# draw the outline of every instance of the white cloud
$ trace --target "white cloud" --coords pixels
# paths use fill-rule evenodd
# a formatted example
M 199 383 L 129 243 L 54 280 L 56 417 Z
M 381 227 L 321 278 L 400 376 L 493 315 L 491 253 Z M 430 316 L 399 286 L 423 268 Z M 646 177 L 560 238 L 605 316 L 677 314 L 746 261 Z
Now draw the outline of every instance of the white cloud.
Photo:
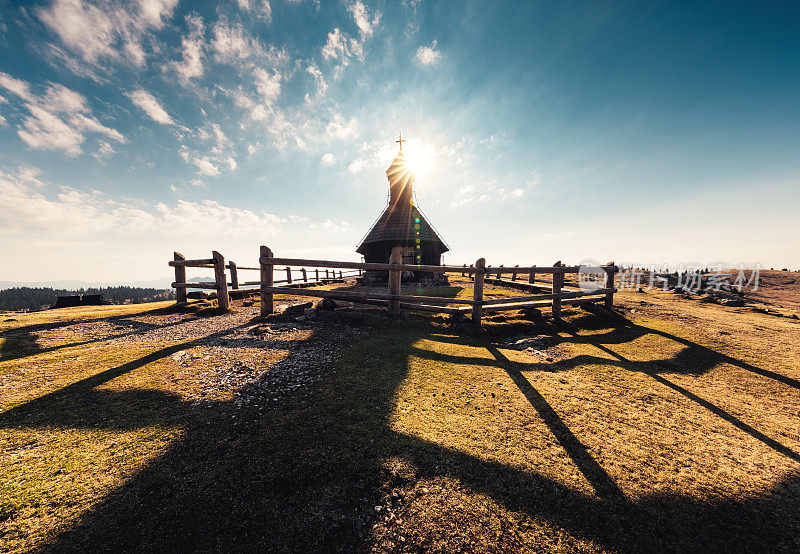
M 225 17 L 221 17 L 214 25 L 212 29 L 212 38 L 210 44 L 211 48 L 214 52 L 214 58 L 217 62 L 237 65 L 242 69 L 251 69 L 257 65 L 263 67 L 276 67 L 289 62 L 289 56 L 285 49 L 271 45 L 267 48 L 258 40 L 247 32 L 245 28 L 239 23 L 230 24 Z
M 148 24 L 156 28 L 161 28 L 163 25 L 163 20 L 169 18 L 178 2 L 178 0 L 139 0 L 138 2 L 141 18 Z
M 104 126 L 91 115 L 75 114 L 69 117 L 69 121 L 76 129 L 100 133 L 120 143 L 125 143 L 126 141 L 125 137 L 120 133 L 114 129 Z
M 28 83 L 24 81 L 15 78 L 5 73 L 0 72 L 0 85 L 26 102 L 34 102 L 35 100 L 34 96 L 30 92 Z
M 171 125 L 175 124 L 173 120 L 154 96 L 148 92 L 143 90 L 136 90 L 126 94 L 135 105 L 141 109 L 152 119 L 160 124 Z
M 115 153 L 115 151 L 111 145 L 108 142 L 100 140 L 98 146 L 98 151 L 91 155 L 99 159 L 109 157 Z
M 256 89 L 260 95 L 263 103 L 268 106 L 271 106 L 280 94 L 281 88 L 282 74 L 275 70 L 271 73 L 262 68 L 257 68 L 254 72 Z
M 125 59 L 137 66 L 144 66 L 145 54 L 142 45 L 145 33 L 162 28 L 165 20 L 171 16 L 178 0 L 140 0 L 132 5 L 121 2 L 107 2 L 97 3 L 79 0 L 53 0 L 48 8 L 37 9 L 37 13 L 42 22 L 51 30 L 57 34 L 66 47 L 77 53 L 87 62 L 96 63 L 103 57 L 113 61 Z
M 370 12 L 369 8 L 360 0 L 355 0 L 348 5 L 348 10 L 352 15 L 359 30 L 359 38 L 357 39 L 342 31 L 337 27 L 328 33 L 327 39 L 321 50 L 322 57 L 327 60 L 336 60 L 335 74 L 337 78 L 353 57 L 363 61 L 363 47 L 367 39 L 371 37 L 381 18 L 381 13 L 376 10 Z
M 379 23 L 381 17 L 381 13 L 375 9 L 371 16 L 368 8 L 361 0 L 357 0 L 348 6 L 348 10 L 353 17 L 359 30 L 362 40 L 370 37 L 373 33 L 374 29 Z
M 4 116 L 0 115 L 0 127 L 4 127 L 8 125 L 8 124 Z
M 378 167 L 382 166 L 387 167 L 396 154 L 394 148 L 384 140 L 368 143 L 364 142 L 360 148 L 359 156 L 352 161 L 347 169 L 353 173 L 358 173 L 368 168 Z
M 502 187 L 498 187 L 493 181 L 480 186 L 480 194 L 475 185 L 472 184 L 463 186 L 459 189 L 451 205 L 455 207 L 470 204 L 485 203 L 494 200 L 516 200 L 522 198 L 526 193 L 525 189 L 519 187 L 509 190 Z
M 312 64 L 307 67 L 306 72 L 307 73 L 312 76 L 316 84 L 317 96 L 322 96 L 328 91 L 328 86 L 325 80 L 321 71 L 316 65 L 312 63 Z
M 327 40 L 321 51 L 324 59 L 332 59 L 340 61 L 341 66 L 347 66 L 351 57 L 357 57 L 361 58 L 363 54 L 362 44 L 357 40 L 344 33 L 337 27 L 332 31 L 328 33 Z
M 191 148 L 185 144 L 180 145 L 179 154 L 183 160 L 198 167 L 201 175 L 215 176 L 220 175 L 225 167 L 233 172 L 238 166 L 232 150 L 233 144 L 218 123 L 209 123 L 199 128 L 195 133 L 190 135 L 206 143 L 206 145 L 200 144 Z
M 431 65 L 436 63 L 440 58 L 440 51 L 436 49 L 437 41 L 435 40 L 428 46 L 420 46 L 416 53 L 416 58 L 418 62 L 424 65 Z
M 178 200 L 175 204 L 158 203 L 150 206 L 140 201 L 114 201 L 98 191 L 88 192 L 69 187 L 51 187 L 39 181 L 37 169 L 22 168 L 15 173 L 0 171 L 0 198 L 6 217 L 0 218 L 0 235 L 26 237 L 32 234 L 61 238 L 65 229 L 70 229 L 71 238 L 101 241 L 109 237 L 173 237 L 177 236 L 200 237 L 216 237 L 221 236 L 252 237 L 255 229 L 261 236 L 277 233 L 286 230 L 319 228 L 335 230 L 348 226 L 346 222 L 323 221 L 316 224 L 306 217 L 292 216 L 283 217 L 268 213 L 229 207 L 211 200 L 191 201 Z M 181 191 L 173 185 L 173 192 Z
M 327 138 L 348 139 L 356 136 L 358 129 L 358 122 L 356 118 L 345 120 L 341 114 L 335 114 L 333 118 L 326 126 L 326 130 Z
M 32 115 L 24 118 L 22 126 L 18 128 L 18 135 L 27 145 L 34 149 L 61 150 L 74 157 L 81 153 L 81 145 L 84 140 L 82 133 L 64 122 L 60 118 L 36 105 L 28 104 L 26 106 Z
M 38 50 L 41 56 L 54 68 L 58 70 L 66 68 L 74 74 L 81 77 L 88 78 L 99 84 L 110 83 L 109 79 L 99 74 L 93 67 L 80 60 L 65 50 L 53 44 L 32 44 L 32 48 Z
M 331 153 L 325 153 L 321 158 L 321 163 L 324 165 L 329 166 L 334 164 L 335 162 L 335 156 Z
M 220 169 L 208 156 L 204 156 L 199 158 L 193 158 L 192 161 L 198 168 L 200 173 L 204 175 L 211 176 L 216 176 L 221 174 Z
M 205 187 L 205 183 L 200 179 L 199 178 L 195 178 L 191 180 L 190 179 L 190 184 L 196 187 Z
M 323 222 L 319 223 L 310 223 L 309 228 L 317 230 L 322 230 L 328 232 L 338 232 L 349 228 L 349 222 L 345 221 L 336 222 L 328 218 L 326 218 Z
M 38 186 L 42 186 L 45 184 L 37 178 L 41 174 L 41 170 L 37 168 L 29 166 L 22 166 L 18 168 L 18 172 L 17 177 L 25 183 L 32 184 Z
M 239 24 L 229 25 L 226 20 L 222 19 L 213 26 L 213 38 L 211 44 L 215 52 L 215 56 L 218 61 L 230 61 L 234 59 L 246 59 L 259 53 L 261 48 L 260 44 L 251 37 L 247 36 L 243 27 Z
M 102 124 L 93 116 L 86 100 L 82 95 L 60 84 L 52 83 L 48 86 L 43 95 L 38 96 L 32 92 L 29 84 L 4 73 L 0 73 L 0 86 L 5 88 L 23 101 L 23 106 L 29 113 L 17 128 L 18 135 L 32 149 L 62 150 L 69 155 L 75 156 L 82 153 L 81 146 L 85 139 L 84 132 L 98 133 L 118 142 L 122 143 L 126 142 L 125 137 L 117 131 Z
M 218 148 L 222 148 L 231 143 L 230 139 L 224 133 L 219 125 L 215 123 L 212 123 L 211 126 Z
M 272 19 L 272 12 L 270 2 L 266 0 L 238 0 L 238 3 L 240 10 L 254 15 L 259 19 L 264 21 L 267 23 L 271 23 Z
M 60 84 L 52 84 L 43 97 L 43 102 L 51 111 L 76 112 L 84 112 L 88 111 L 86 100 L 82 95 Z
M 201 77 L 204 71 L 203 62 L 204 33 L 205 29 L 202 19 L 198 15 L 191 14 L 186 16 L 186 22 L 189 29 L 189 34 L 181 38 L 182 57 L 182 61 L 171 61 L 164 68 L 164 70 L 174 70 L 181 82 L 185 84 L 190 82 L 191 79 Z

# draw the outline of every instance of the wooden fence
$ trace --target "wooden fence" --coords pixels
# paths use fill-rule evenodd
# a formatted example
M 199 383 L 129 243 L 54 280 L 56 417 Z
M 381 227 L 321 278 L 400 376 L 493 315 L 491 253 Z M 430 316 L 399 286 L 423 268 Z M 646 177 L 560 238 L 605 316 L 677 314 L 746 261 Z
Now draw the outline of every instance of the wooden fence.
M 559 261 L 552 266 L 510 267 L 487 267 L 483 257 L 470 266 L 435 266 L 402 264 L 401 248 L 394 248 L 388 263 L 372 263 L 284 258 L 276 258 L 268 247 L 260 246 L 259 267 L 241 267 L 230 261 L 226 266 L 223 256 L 214 250 L 210 259 L 188 260 L 178 252 L 170 265 L 175 267 L 175 281 L 172 286 L 177 289 L 177 302 L 186 302 L 186 288 L 216 289 L 220 308 L 228 309 L 229 297 L 225 269 L 231 271 L 231 286 L 233 290 L 243 286 L 259 286 L 261 316 L 274 313 L 274 294 L 327 298 L 365 304 L 386 306 L 390 317 L 397 317 L 403 309 L 451 314 L 457 317 L 470 314 L 474 325 L 480 326 L 483 312 L 545 307 L 551 306 L 553 319 L 560 319 L 562 306 L 601 302 L 609 309 L 613 307 L 614 279 L 617 267 L 612 263 L 595 268 L 605 274 L 602 288 L 582 290 L 577 283 L 564 281 L 567 274 L 579 274 L 581 266 L 565 266 Z M 404 271 L 444 274 L 456 272 L 473 280 L 473 299 L 401 294 L 401 278 Z M 339 290 L 314 290 L 306 287 L 333 282 L 342 282 L 348 277 L 359 275 L 366 271 L 388 271 L 388 289 L 386 293 Z M 484 298 L 484 282 L 535 292 L 544 289 L 551 292 L 490 299 Z M 186 282 L 185 267 L 214 268 L 215 283 Z M 259 281 L 238 282 L 238 270 L 259 270 Z M 536 274 L 550 274 L 553 281 L 536 280 Z M 276 273 L 286 273 L 286 279 L 275 280 Z M 527 279 L 518 282 L 517 277 L 526 275 Z M 290 286 L 277 286 L 280 282 Z
M 202 289 L 216 291 L 219 307 L 223 309 L 228 309 L 230 301 L 230 291 L 245 290 L 249 287 L 260 287 L 249 289 L 260 293 L 261 279 L 253 281 L 239 281 L 239 271 L 260 271 L 261 267 L 251 267 L 239 266 L 231 260 L 226 264 L 223 256 L 218 251 L 213 251 L 210 259 L 186 259 L 180 252 L 174 252 L 174 260 L 168 263 L 174 267 L 175 277 L 172 287 L 176 289 L 177 303 L 185 303 L 187 299 L 187 289 Z M 288 266 L 274 270 L 278 272 L 285 272 L 285 278 L 273 282 L 291 284 L 299 287 L 303 287 L 343 282 L 349 277 L 353 277 L 362 274 L 359 270 L 343 272 L 344 271 L 322 270 L 316 269 L 312 272 L 303 267 L 299 268 Z M 210 268 L 214 270 L 214 282 L 204 282 L 186 281 L 186 267 Z M 229 284 L 225 272 L 226 268 L 230 273 L 230 280 Z

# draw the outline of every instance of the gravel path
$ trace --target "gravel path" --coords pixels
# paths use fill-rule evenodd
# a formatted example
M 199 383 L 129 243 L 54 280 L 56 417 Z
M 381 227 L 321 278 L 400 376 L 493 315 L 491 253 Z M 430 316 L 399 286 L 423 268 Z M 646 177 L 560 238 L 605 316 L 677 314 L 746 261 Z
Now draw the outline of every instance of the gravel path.
M 182 391 L 196 407 L 214 404 L 223 397 L 233 395 L 233 403 L 238 406 L 249 405 L 267 407 L 291 394 L 303 394 L 330 371 L 334 362 L 339 358 L 341 346 L 366 333 L 367 329 L 307 318 L 282 318 L 267 323 L 259 320 L 258 304 L 247 306 L 235 306 L 235 313 L 199 317 L 191 313 L 145 314 L 111 318 L 76 324 L 68 328 L 73 345 L 90 344 L 107 347 L 141 344 L 151 345 L 161 343 L 169 346 L 187 340 L 186 348 L 173 353 L 168 357 L 185 373 L 194 372 L 192 391 Z M 65 328 L 38 331 L 40 342 L 45 347 L 59 337 L 63 344 Z M 292 303 L 276 304 L 277 311 Z

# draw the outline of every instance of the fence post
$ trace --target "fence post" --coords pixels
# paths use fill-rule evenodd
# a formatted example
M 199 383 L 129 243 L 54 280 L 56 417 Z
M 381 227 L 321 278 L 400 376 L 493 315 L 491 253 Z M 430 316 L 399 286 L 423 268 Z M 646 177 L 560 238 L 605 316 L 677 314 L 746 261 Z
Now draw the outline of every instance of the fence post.
M 319 282 L 319 268 L 315 269 L 315 281 L 318 282 Z
M 307 282 L 307 275 L 306 268 L 301 268 L 301 271 L 304 283 Z
M 470 273 L 470 280 L 474 281 L 474 277 L 475 275 L 474 273 Z M 470 264 L 470 268 L 472 268 L 475 266 L 472 264 Z
M 391 295 L 399 295 L 401 291 L 401 280 L 402 272 L 398 269 L 390 269 L 388 279 L 388 293 Z M 390 299 L 388 303 L 388 314 L 390 318 L 394 318 L 400 316 L 400 303 L 399 299 Z M 393 265 L 400 265 L 402 262 L 402 253 L 400 247 L 393 247 L 391 253 L 389 263 Z
M 182 265 L 176 265 L 174 269 L 175 271 L 175 283 L 186 283 L 186 268 Z M 176 290 L 176 302 L 180 304 L 185 304 L 187 301 L 187 293 L 186 289 L 182 287 L 178 287 Z M 174 261 L 185 261 L 185 256 L 178 252 L 174 252 Z
M 517 273 L 516 269 L 515 270 L 512 274 L 512 281 L 516 281 L 517 279 Z M 517 264 L 513 267 L 518 268 L 519 266 L 519 264 Z
M 287 266 L 286 268 L 287 280 L 287 284 L 291 284 L 292 282 L 291 268 Z
M 529 274 L 528 283 L 533 284 L 535 281 L 535 265 L 533 265 L 531 271 L 530 269 Z
M 231 278 L 231 289 L 239 289 L 238 275 L 237 266 L 233 261 L 229 261 L 229 266 Z
M 325 276 L 326 282 L 329 278 L 329 271 L 327 268 L 325 271 Z
M 339 279 L 342 280 L 343 280 L 343 274 L 341 269 L 339 272 Z
M 476 328 L 480 328 L 481 324 L 483 295 L 484 275 L 483 270 L 486 266 L 484 257 L 476 260 L 475 267 L 477 271 L 474 275 L 473 297 L 472 320 Z
M 612 290 L 606 293 L 605 302 L 605 308 L 610 310 L 613 309 L 613 294 L 615 275 L 616 268 L 613 261 L 608 264 L 609 267 L 606 268 L 606 273 L 605 288 Z
M 261 287 L 260 296 L 260 312 L 262 317 L 273 313 L 274 309 L 273 302 L 273 292 L 264 292 L 263 287 L 272 287 L 274 283 L 273 274 L 273 265 L 267 265 L 261 258 L 272 258 L 274 253 L 267 247 L 262 245 L 260 248 L 260 259 L 259 258 Z
M 226 277 L 224 257 L 218 251 L 212 251 L 212 257 L 214 260 L 214 267 L 218 305 L 221 310 L 227 310 L 229 307 L 229 300 Z
M 466 276 L 466 273 L 463 271 L 462 270 L 461 276 L 464 277 Z M 463 267 L 466 268 L 466 264 L 463 264 Z
M 553 271 L 553 286 L 552 293 L 555 295 L 552 302 L 552 313 L 553 319 L 557 321 L 561 319 L 561 299 L 560 295 L 564 279 L 564 275 L 563 272 L 557 272 Z M 553 266 L 554 268 L 561 267 L 561 261 L 556 261 Z

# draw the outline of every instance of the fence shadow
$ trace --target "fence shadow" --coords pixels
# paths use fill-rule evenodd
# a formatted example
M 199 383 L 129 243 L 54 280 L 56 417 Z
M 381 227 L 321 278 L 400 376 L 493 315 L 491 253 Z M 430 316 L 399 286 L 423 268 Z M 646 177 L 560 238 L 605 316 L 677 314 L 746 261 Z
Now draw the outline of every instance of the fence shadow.
M 4 339 L 0 347 L 0 361 L 12 360 L 37 354 L 44 350 L 38 344 L 36 335 L 28 331 L 22 331 L 20 332 L 6 335 L 2 337 Z
M 627 343 L 650 334 L 660 336 L 685 347 L 674 357 L 656 362 L 660 372 L 700 375 L 724 363 L 729 364 L 800 390 L 800 381 L 774 371 L 758 367 L 726 354 L 714 350 L 682 337 L 656 329 L 636 324 L 620 316 L 609 318 L 586 316 L 561 325 L 560 328 L 568 333 L 568 337 L 560 336 L 555 337 L 557 341 L 577 344 L 610 345 Z M 603 329 L 602 325 L 614 325 L 611 329 L 605 332 L 580 335 L 577 331 Z
M 133 328 L 128 331 L 96 338 L 66 343 L 48 347 L 43 347 L 38 344 L 38 335 L 28 330 L 19 331 L 15 329 L 7 331 L 3 334 L 5 340 L 0 348 L 0 361 L 13 360 L 74 347 L 105 342 L 115 339 L 138 335 L 151 331 L 171 327 L 186 322 L 182 320 L 160 324 L 153 324 L 140 322 L 126 316 L 122 318 L 89 320 L 83 323 L 92 323 L 102 321 L 112 321 L 120 327 Z
M 371 525 L 388 458 L 400 457 L 415 465 L 420 477 L 449 476 L 459 480 L 464 486 L 487 495 L 512 510 L 553 524 L 608 549 L 633 551 L 759 549 L 768 544 L 781 549 L 797 542 L 800 478 L 791 475 L 776 483 L 774 489 L 754 497 L 714 502 L 661 494 L 630 502 L 550 406 L 522 374 L 521 369 L 481 337 L 434 335 L 431 328 L 399 322 L 387 323 L 350 348 L 325 382 L 308 395 L 263 412 L 222 402 L 185 417 L 185 434 L 171 448 L 81 516 L 78 522 L 54 537 L 43 550 L 55 552 L 95 550 L 230 550 L 351 552 L 362 549 Z M 480 359 L 509 374 L 574 462 L 598 492 L 597 496 L 582 494 L 541 475 L 483 459 L 390 429 L 397 390 L 409 373 L 411 357 L 420 354 L 413 344 L 424 338 L 429 341 L 448 340 L 488 350 L 493 359 Z M 119 368 L 73 388 L 85 391 L 123 370 Z M 169 417 L 184 408 L 173 398 L 159 417 Z M 21 423 L 22 409 L 4 419 L 5 424 Z M 59 391 L 64 410 L 70 410 L 68 390 Z M 36 403 L 30 403 L 26 410 L 35 411 Z

